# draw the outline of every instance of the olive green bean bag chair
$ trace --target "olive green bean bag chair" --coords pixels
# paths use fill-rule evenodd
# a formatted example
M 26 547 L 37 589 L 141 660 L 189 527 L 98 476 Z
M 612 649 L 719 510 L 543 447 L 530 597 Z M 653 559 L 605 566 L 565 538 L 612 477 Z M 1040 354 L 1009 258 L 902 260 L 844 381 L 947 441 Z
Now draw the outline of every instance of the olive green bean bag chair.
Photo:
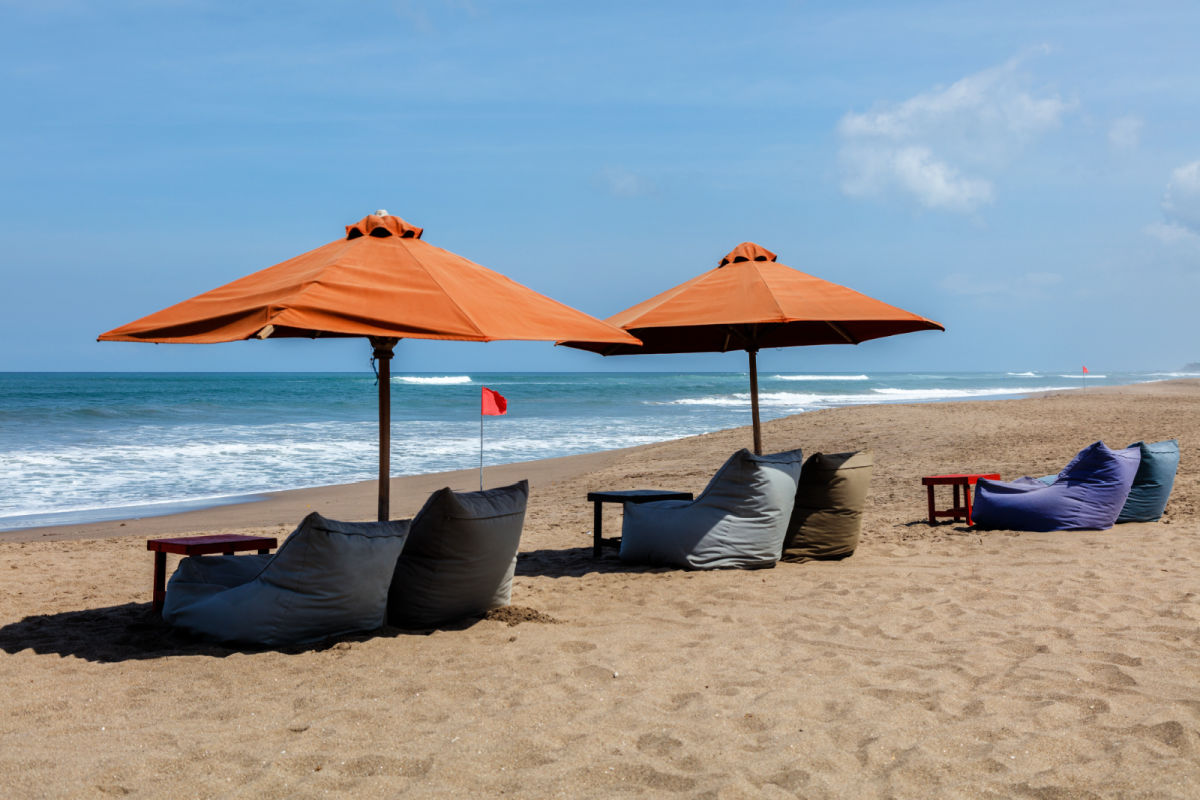
M 805 561 L 813 559 L 838 559 L 847 557 L 855 551 L 860 537 L 863 511 L 873 468 L 873 455 L 868 451 L 832 454 L 815 453 L 807 459 L 801 472 L 796 497 L 783 548 L 782 561 Z

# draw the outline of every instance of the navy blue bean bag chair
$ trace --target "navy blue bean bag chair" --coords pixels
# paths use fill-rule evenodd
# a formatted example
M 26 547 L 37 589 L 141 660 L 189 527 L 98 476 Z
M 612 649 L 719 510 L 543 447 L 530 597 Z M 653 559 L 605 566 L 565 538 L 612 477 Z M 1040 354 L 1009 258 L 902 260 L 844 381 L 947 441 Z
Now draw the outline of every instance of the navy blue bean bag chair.
M 1054 482 L 1049 485 L 1035 478 L 1022 478 L 1008 483 L 981 479 L 977 482 L 972 513 L 973 522 L 979 527 L 1025 531 L 1100 530 L 1111 528 L 1125 505 L 1141 461 L 1141 448 L 1136 445 L 1120 450 L 1112 450 L 1101 442 L 1096 442 L 1083 450 L 1060 472 Z

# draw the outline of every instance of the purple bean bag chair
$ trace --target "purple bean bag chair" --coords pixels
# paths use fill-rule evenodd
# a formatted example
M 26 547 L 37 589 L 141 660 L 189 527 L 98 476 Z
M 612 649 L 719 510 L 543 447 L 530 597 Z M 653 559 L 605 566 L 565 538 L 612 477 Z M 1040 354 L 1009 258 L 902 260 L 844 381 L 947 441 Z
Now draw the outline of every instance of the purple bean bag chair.
M 1050 486 L 1035 478 L 1022 478 L 1008 483 L 981 479 L 977 482 L 972 517 L 975 524 L 980 527 L 1026 531 L 1044 531 L 1089 529 L 1102 530 L 1112 527 L 1125 504 L 1140 463 L 1141 451 L 1139 445 L 1113 451 L 1100 441 L 1082 450 L 1059 474 Z

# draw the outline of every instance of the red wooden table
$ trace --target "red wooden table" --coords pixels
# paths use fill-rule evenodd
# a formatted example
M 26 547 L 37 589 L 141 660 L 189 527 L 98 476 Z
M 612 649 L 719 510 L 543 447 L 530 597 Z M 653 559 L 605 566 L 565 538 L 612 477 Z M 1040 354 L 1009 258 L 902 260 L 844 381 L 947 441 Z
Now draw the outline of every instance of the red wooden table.
M 946 474 L 922 477 L 922 483 L 927 489 L 929 524 L 936 524 L 937 517 L 952 517 L 956 520 L 965 519 L 968 526 L 973 524 L 971 516 L 971 487 L 981 478 L 992 480 L 1000 480 L 1000 474 Z M 934 489 L 938 485 L 951 485 L 953 489 L 953 507 L 946 510 L 935 510 Z M 965 497 L 960 498 L 960 487 L 966 487 L 962 493 Z
M 266 554 L 278 545 L 275 537 L 262 537 L 228 534 L 173 538 L 152 539 L 147 541 L 147 550 L 155 552 L 152 604 L 155 612 L 161 611 L 165 597 L 165 557 L 168 552 L 188 556 L 218 554 L 232 554 L 239 551 L 257 550 L 259 554 Z

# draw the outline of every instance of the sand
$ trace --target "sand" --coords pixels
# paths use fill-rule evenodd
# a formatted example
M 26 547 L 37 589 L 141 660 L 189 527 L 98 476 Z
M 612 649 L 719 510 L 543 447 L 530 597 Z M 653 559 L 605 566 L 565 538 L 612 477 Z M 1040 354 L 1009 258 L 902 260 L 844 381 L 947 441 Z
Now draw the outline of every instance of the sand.
M 598 455 L 496 468 L 489 484 L 528 474 L 534 485 L 510 612 L 430 632 L 383 631 L 286 651 L 239 650 L 197 643 L 168 630 L 149 611 L 151 560 L 143 541 L 152 534 L 227 531 L 284 534 L 311 508 L 347 518 L 370 519 L 375 506 L 372 484 L 279 494 L 264 502 L 153 519 L 0 534 L 0 795 L 7 797 L 310 797 L 1065 798 L 1200 798 L 1200 516 L 1200 381 L 1174 381 L 1016 400 L 843 408 L 766 423 L 767 450 L 874 450 L 877 465 L 860 549 L 846 561 L 780 565 L 773 570 L 694 573 L 636 567 L 590 556 L 588 490 L 630 488 L 700 489 L 723 459 L 750 440 L 745 428 Z M 957 523 L 927 524 L 922 474 L 995 470 L 1006 478 L 1057 471 L 1077 450 L 1099 438 L 1114 446 L 1178 436 L 1184 459 L 1164 520 L 1084 533 L 978 532 Z M 436 485 L 472 489 L 474 472 L 396 480 L 394 515 L 411 514 Z M 609 530 L 619 530 L 619 510 L 608 505 Z

